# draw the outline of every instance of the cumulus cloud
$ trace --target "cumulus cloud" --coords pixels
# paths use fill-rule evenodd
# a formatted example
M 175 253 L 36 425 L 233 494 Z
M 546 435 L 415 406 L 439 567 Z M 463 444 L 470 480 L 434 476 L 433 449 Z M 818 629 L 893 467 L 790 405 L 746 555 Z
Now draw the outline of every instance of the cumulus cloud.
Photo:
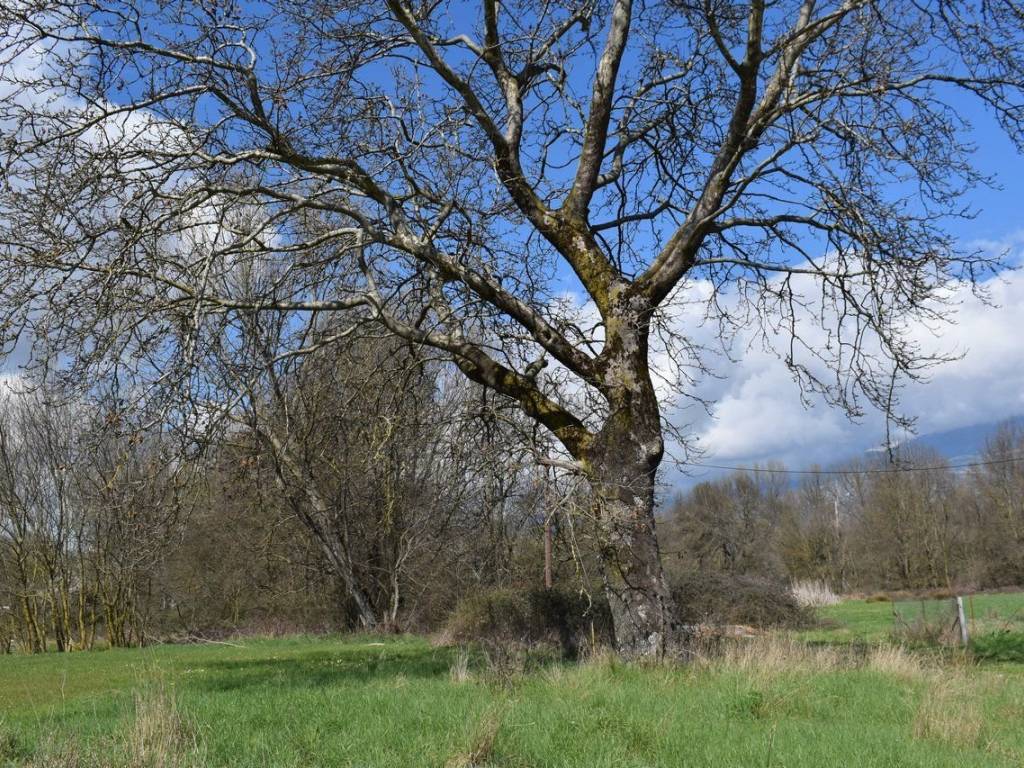
M 719 359 L 713 367 L 719 377 L 705 381 L 699 389 L 712 403 L 710 415 L 695 407 L 680 408 L 671 418 L 696 438 L 705 462 L 742 466 L 779 460 L 792 467 L 833 462 L 882 444 L 886 437 L 885 420 L 879 413 L 869 413 L 857 423 L 813 397 L 805 403 L 783 362 L 753 343 L 753 333 L 740 333 L 732 347 L 745 351 L 732 361 Z M 932 369 L 924 382 L 909 384 L 902 393 L 902 411 L 915 419 L 918 435 L 998 421 L 1024 412 L 1024 270 L 1006 272 L 985 282 L 990 304 L 975 296 L 966 284 L 953 287 L 949 324 L 934 328 L 914 324 L 908 333 L 927 352 L 956 353 L 961 357 Z M 980 247 L 1010 252 L 1012 262 L 1024 262 L 1024 232 L 999 243 L 980 243 Z M 709 474 L 693 467 L 687 473 L 671 477 L 671 481 L 683 484 Z

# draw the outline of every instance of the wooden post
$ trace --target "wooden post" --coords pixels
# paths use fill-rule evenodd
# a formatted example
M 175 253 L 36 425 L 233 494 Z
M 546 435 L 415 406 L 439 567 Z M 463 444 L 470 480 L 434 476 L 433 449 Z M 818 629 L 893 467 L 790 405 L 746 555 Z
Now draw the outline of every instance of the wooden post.
M 550 516 L 545 520 L 544 537 L 544 580 L 545 588 L 549 590 L 553 588 L 553 566 L 552 562 L 553 556 L 552 526 Z
M 956 596 L 955 601 L 957 610 L 958 622 L 960 629 L 961 644 L 965 647 L 969 644 L 969 636 L 962 596 Z
M 553 587 L 553 547 L 552 522 L 557 506 L 552 503 L 554 479 L 551 466 L 545 468 L 545 482 L 543 495 L 545 516 L 544 525 L 544 588 L 550 591 Z

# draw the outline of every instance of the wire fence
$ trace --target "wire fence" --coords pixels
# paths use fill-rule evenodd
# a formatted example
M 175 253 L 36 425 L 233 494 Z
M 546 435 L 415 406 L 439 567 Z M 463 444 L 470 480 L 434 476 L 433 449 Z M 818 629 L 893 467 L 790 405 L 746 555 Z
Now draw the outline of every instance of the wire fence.
M 961 619 L 962 614 L 956 598 L 937 599 L 899 600 L 893 601 L 893 633 L 895 637 L 906 641 L 950 644 L 963 643 L 966 622 Z

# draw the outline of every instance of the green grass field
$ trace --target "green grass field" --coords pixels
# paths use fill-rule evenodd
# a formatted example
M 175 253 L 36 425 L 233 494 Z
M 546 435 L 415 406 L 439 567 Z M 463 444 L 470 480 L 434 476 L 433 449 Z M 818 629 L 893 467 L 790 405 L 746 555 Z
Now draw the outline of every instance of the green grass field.
M 847 600 L 838 605 L 820 609 L 819 614 L 824 626 L 802 633 L 804 638 L 812 642 L 839 643 L 877 643 L 891 641 L 894 629 L 894 604 L 888 601 L 868 602 L 861 600 Z M 1003 632 L 1024 633 L 1024 592 L 997 594 L 981 594 L 965 599 L 965 610 L 972 636 L 978 637 Z M 912 621 L 922 609 L 930 618 L 951 610 L 948 600 L 919 601 L 897 601 L 895 608 L 907 620 Z
M 402 766 L 576 766 L 589 768 L 631 766 L 1020 766 L 1024 760 L 1024 666 L 940 665 L 889 647 L 858 654 L 840 647 L 812 647 L 797 639 L 774 637 L 737 647 L 720 658 L 683 667 L 622 665 L 606 659 L 575 665 L 557 663 L 512 673 L 492 669 L 478 659 L 461 669 L 458 650 L 436 648 L 418 638 L 303 638 L 239 641 L 238 645 L 173 646 L 62 655 L 0 657 L 0 766 Z M 838 614 L 859 623 L 860 608 L 839 606 Z

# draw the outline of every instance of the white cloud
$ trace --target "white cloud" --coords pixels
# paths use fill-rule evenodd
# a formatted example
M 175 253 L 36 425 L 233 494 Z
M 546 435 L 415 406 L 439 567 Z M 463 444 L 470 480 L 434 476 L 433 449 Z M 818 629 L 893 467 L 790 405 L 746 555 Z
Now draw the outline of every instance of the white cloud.
M 740 457 L 759 456 L 772 457 L 804 449 L 811 449 L 822 442 L 841 439 L 844 431 L 843 418 L 836 410 L 819 406 L 810 411 L 802 403 L 791 379 L 778 360 L 760 354 L 757 360 L 748 362 L 733 388 L 714 407 L 714 419 L 710 420 L 700 435 L 701 444 L 710 452 L 721 456 Z
M 843 413 L 813 398 L 809 408 L 801 402 L 799 391 L 782 361 L 751 343 L 754 334 L 745 332 L 737 337 L 734 350 L 746 350 L 737 361 L 714 360 L 712 367 L 720 378 L 706 380 L 699 390 L 714 403 L 710 417 L 693 406 L 670 418 L 681 425 L 688 423 L 708 463 L 740 465 L 779 460 L 792 467 L 829 462 L 852 456 L 885 440 L 885 421 L 879 413 L 868 413 L 858 424 L 848 420 Z M 1024 412 L 1024 270 L 1007 272 L 986 282 L 991 305 L 974 296 L 966 285 L 955 287 L 949 324 L 932 330 L 922 325 L 911 326 L 909 335 L 929 351 L 962 353 L 962 357 L 934 368 L 925 382 L 909 384 L 902 393 L 902 412 L 917 419 L 917 433 L 925 434 L 996 421 Z M 1000 244 L 983 244 L 992 250 L 1010 248 L 1019 263 L 1024 252 L 1024 238 L 1017 235 Z

